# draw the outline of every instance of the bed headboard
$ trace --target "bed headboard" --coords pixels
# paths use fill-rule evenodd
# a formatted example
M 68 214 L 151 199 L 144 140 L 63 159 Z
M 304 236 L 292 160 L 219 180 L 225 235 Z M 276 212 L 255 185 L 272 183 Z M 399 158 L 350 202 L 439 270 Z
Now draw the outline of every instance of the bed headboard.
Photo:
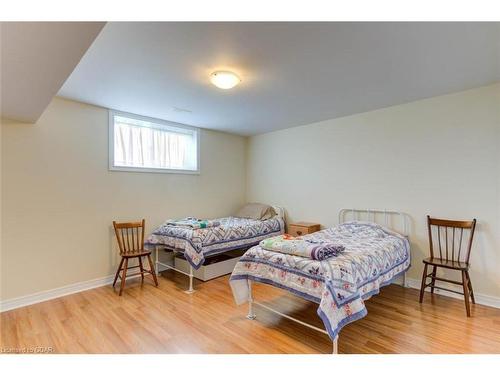
M 368 221 L 382 225 L 407 237 L 409 236 L 409 219 L 408 215 L 402 212 L 398 211 L 383 209 L 364 209 L 344 208 L 339 211 L 339 224 L 343 223 L 347 221 L 360 220 Z
M 272 206 L 278 216 L 284 221 L 285 221 L 285 213 L 284 208 L 279 206 L 273 205 Z

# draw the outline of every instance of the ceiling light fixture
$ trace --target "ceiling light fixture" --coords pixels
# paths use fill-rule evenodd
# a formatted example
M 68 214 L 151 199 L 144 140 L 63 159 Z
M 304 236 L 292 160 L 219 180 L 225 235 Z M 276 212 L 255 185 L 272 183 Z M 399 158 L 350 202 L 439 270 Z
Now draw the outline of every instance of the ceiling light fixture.
M 238 85 L 241 81 L 239 77 L 235 74 L 231 72 L 227 71 L 215 71 L 210 76 L 210 81 L 217 87 L 221 89 L 230 89 Z

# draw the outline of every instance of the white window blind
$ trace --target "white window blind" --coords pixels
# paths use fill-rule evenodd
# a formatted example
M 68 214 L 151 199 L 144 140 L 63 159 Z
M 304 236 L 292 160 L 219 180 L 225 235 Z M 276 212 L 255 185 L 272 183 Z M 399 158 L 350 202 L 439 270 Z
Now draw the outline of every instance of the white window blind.
M 110 112 L 110 168 L 114 170 L 127 170 L 161 172 L 189 172 L 194 173 L 199 171 L 198 160 L 198 129 L 183 126 L 158 120 L 114 112 Z

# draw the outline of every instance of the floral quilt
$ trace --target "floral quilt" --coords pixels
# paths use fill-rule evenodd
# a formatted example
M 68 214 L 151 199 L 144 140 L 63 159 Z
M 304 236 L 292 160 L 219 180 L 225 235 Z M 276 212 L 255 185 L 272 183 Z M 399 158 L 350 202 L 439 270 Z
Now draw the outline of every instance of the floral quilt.
M 186 260 L 197 270 L 204 262 L 206 256 L 214 255 L 231 250 L 250 247 L 258 244 L 261 240 L 278 235 L 284 232 L 284 221 L 277 216 L 267 220 L 256 220 L 244 218 L 232 217 L 228 217 L 217 219 L 221 225 L 206 228 L 194 229 L 182 226 L 169 225 L 167 221 L 154 231 L 146 240 L 146 245 L 149 246 L 161 245 L 168 249 L 183 252 Z
M 367 313 L 364 300 L 379 292 L 379 288 L 390 283 L 394 278 L 407 270 L 410 266 L 410 246 L 407 238 L 375 223 L 354 221 L 300 237 L 320 241 L 331 241 L 344 246 L 346 250 L 337 256 L 323 261 L 266 250 L 259 246 L 249 249 L 238 262 L 230 278 L 230 283 L 236 303 L 241 304 L 248 301 L 248 279 L 276 286 L 289 291 L 301 297 L 319 304 L 317 312 L 323 322 L 328 333 L 332 340 L 336 338 L 339 332 L 346 324 L 364 317 Z

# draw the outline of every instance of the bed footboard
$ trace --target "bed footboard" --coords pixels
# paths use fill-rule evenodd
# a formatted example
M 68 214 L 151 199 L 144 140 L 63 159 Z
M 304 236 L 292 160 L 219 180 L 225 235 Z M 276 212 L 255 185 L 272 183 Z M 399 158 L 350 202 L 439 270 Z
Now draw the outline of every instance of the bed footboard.
M 190 294 L 194 293 L 195 291 L 193 287 L 193 281 L 194 277 L 193 272 L 193 268 L 190 264 L 189 273 L 187 273 L 172 266 L 161 262 L 159 260 L 159 248 L 162 246 L 155 246 L 155 252 L 156 250 L 155 259 L 156 270 L 157 276 L 159 273 L 159 265 L 163 265 L 162 266 L 173 270 L 183 274 L 189 277 L 189 289 L 185 291 L 185 293 Z
M 325 334 L 328 335 L 327 331 L 305 322 L 280 312 L 264 304 L 255 301 L 253 297 L 252 288 L 252 280 L 248 279 L 248 311 L 247 318 L 251 320 L 255 320 L 256 316 L 254 312 L 254 305 L 257 305 L 271 312 L 295 322 L 304 326 Z M 338 354 L 338 335 L 332 343 L 333 347 L 332 354 Z

